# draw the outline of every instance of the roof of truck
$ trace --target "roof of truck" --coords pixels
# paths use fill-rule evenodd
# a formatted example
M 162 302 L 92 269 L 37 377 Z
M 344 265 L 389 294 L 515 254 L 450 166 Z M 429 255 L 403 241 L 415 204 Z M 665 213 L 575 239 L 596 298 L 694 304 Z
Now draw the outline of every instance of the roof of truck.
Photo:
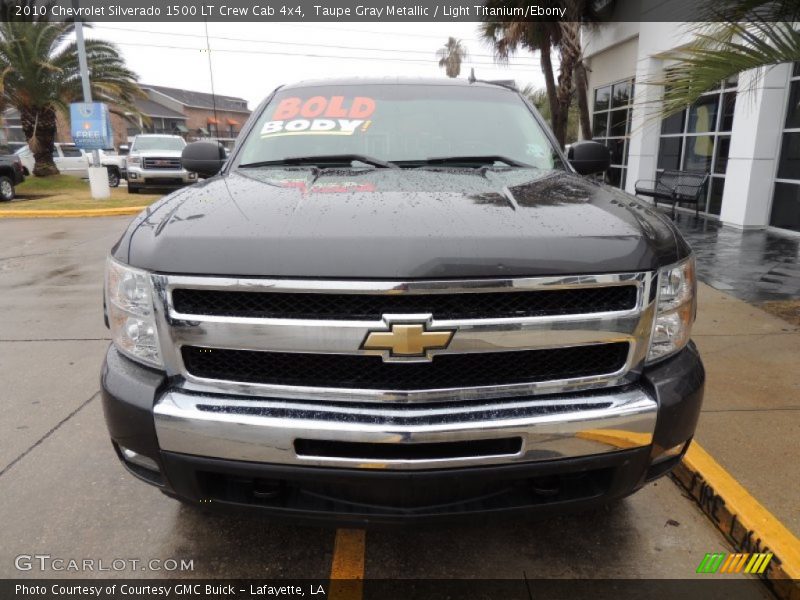
M 286 85 L 281 89 L 290 89 L 321 86 L 393 85 L 425 85 L 436 86 L 505 88 L 510 89 L 509 81 L 493 82 L 477 80 L 471 83 L 468 79 L 451 78 L 392 77 L 350 77 L 346 78 L 338 78 L 305 80 Z

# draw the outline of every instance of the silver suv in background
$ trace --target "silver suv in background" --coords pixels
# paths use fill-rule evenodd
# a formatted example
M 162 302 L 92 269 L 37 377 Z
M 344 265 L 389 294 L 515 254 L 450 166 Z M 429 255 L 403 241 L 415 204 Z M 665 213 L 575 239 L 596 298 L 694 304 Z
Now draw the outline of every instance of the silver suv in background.
M 197 179 L 197 175 L 182 168 L 181 163 L 181 154 L 186 142 L 180 136 L 170 135 L 143 134 L 135 137 L 126 160 L 127 170 L 128 189 L 129 193 L 136 193 L 144 186 L 164 187 L 171 186 L 178 186 L 194 183 Z

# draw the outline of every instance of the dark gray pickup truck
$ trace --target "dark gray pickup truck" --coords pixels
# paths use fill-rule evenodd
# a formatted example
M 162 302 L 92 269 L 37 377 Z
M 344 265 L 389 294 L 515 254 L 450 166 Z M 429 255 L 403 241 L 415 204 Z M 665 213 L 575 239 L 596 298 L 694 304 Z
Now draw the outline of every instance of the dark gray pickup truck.
M 671 470 L 692 440 L 702 400 L 705 371 L 689 335 L 696 311 L 695 258 L 669 219 L 635 198 L 585 176 L 608 168 L 608 149 L 594 142 L 575 143 L 564 156 L 536 111 L 516 90 L 481 82 L 389 79 L 310 82 L 278 88 L 253 114 L 229 158 L 217 143 L 197 142 L 183 150 L 183 166 L 207 179 L 163 198 L 134 219 L 107 259 L 105 314 L 114 339 L 102 369 L 103 406 L 114 447 L 126 469 L 169 495 L 200 507 L 238 509 L 300 520 L 336 520 L 359 524 L 418 521 L 499 513 L 542 515 L 612 502 Z

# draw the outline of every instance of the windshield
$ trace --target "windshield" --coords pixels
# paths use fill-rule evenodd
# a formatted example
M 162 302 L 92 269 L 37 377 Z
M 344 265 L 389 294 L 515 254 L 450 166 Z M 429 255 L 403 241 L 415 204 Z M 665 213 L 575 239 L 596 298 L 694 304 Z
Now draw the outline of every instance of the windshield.
M 132 152 L 139 151 L 160 150 L 181 151 L 187 143 L 180 137 L 161 137 L 155 136 L 151 137 L 136 137 L 131 150 Z
M 373 84 L 369 85 L 322 86 L 279 91 L 264 110 L 244 144 L 238 159 L 238 165 L 255 164 L 297 157 L 346 155 L 363 156 L 402 165 L 404 161 L 422 163 L 434 158 L 467 157 L 502 157 L 521 164 L 549 169 L 560 163 L 546 135 L 529 109 L 517 94 L 505 88 L 479 86 Z M 485 160 L 490 165 L 496 160 Z

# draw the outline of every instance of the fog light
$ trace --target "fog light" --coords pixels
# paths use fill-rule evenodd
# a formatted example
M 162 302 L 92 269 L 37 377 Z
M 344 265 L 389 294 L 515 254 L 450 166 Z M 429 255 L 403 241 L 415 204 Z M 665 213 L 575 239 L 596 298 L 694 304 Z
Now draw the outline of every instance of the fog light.
M 160 469 L 157 463 L 152 459 L 144 455 L 138 453 L 130 449 L 120 446 L 120 450 L 124 460 L 129 463 L 155 472 L 160 474 Z
M 133 172 L 129 172 L 128 176 L 130 180 L 131 179 L 134 180 L 138 179 L 138 175 L 137 174 Z
M 189 179 L 196 179 L 197 177 L 197 173 L 193 172 L 190 172 L 189 175 Z

